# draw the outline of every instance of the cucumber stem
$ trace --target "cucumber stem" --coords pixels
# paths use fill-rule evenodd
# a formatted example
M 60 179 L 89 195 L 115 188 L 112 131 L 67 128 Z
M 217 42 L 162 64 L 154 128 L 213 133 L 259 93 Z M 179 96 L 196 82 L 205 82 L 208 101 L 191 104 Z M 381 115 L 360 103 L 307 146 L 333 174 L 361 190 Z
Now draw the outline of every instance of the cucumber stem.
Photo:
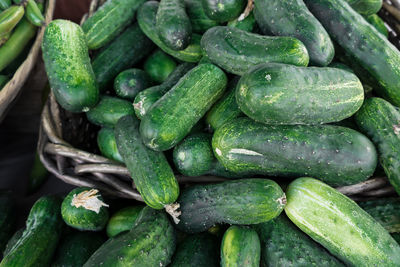
M 178 224 L 180 221 L 179 216 L 181 215 L 181 211 L 177 210 L 180 208 L 180 204 L 178 203 L 173 203 L 171 204 L 165 205 L 164 207 L 166 211 L 172 218 L 175 224 Z

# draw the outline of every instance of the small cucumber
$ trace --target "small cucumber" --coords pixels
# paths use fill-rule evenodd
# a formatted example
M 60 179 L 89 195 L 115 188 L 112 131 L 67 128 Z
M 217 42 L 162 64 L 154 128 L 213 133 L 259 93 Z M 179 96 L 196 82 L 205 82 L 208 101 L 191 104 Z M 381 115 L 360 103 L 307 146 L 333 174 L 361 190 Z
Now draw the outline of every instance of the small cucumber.
M 0 226 L 1 230 L 0 233 L 0 255 L 4 250 L 6 246 L 8 241 L 12 235 L 15 227 L 16 219 L 16 214 L 17 216 L 16 209 L 15 200 L 12 194 L 12 192 L 8 191 L 0 191 Z
M 117 211 L 117 212 L 112 215 L 108 222 L 106 230 L 108 237 L 113 237 L 118 235 L 123 232 L 130 231 L 134 225 L 140 213 L 144 207 L 142 206 L 129 206 Z
M 11 2 L 13 1 L 9 0 L 0 0 L 0 10 L 4 10 L 8 9 L 11 5 L 12 4 Z
M 121 98 L 127 99 L 132 101 L 138 93 L 151 86 L 152 85 L 152 81 L 147 73 L 142 70 L 138 69 L 128 69 L 118 74 L 114 81 L 114 89 L 117 95 Z
M 362 202 L 359 203 L 360 207 L 364 209 L 367 212 L 378 222 L 389 232 L 392 233 L 396 232 L 400 232 L 400 198 L 379 198 L 379 199 Z
M 147 58 L 144 64 L 144 69 L 148 75 L 149 75 L 152 80 L 158 83 L 163 83 L 167 78 L 174 70 L 176 67 L 176 62 L 168 55 L 161 50 L 159 49 Z
M 387 29 L 385 25 L 385 22 L 376 14 L 371 14 L 373 15 L 365 16 L 365 19 L 372 25 L 381 33 L 386 37 L 388 37 L 389 34 Z
M 10 33 L 16 26 L 21 20 L 25 13 L 24 8 L 23 6 L 19 5 L 17 6 L 12 6 L 0 13 L 0 35 L 3 36 Z
M 253 11 L 252 13 L 251 11 L 248 16 L 245 18 L 241 20 L 239 20 L 240 17 L 230 21 L 227 24 L 228 27 L 231 27 L 239 29 L 244 31 L 251 32 L 252 32 L 256 24 L 256 23 Z
M 218 25 L 218 22 L 207 17 L 207 15 L 206 15 L 201 1 L 197 0 L 184 0 L 185 5 L 187 14 L 188 15 L 192 25 L 192 28 L 193 32 L 197 33 L 202 34 L 208 29 Z
M 99 148 L 101 153 L 106 157 L 115 161 L 123 163 L 123 160 L 117 149 L 116 141 L 114 133 L 114 130 L 109 128 L 103 128 L 98 132 L 97 139 L 98 146 Z
M 26 9 L 26 18 L 34 25 L 39 27 L 44 25 L 45 23 L 45 19 L 38 5 L 35 1 L 36 0 L 27 0 Z
M 219 22 L 226 22 L 235 18 L 239 16 L 242 12 L 245 7 L 247 2 L 244 0 L 199 0 L 201 1 L 206 14 L 210 18 Z
M 349 3 L 350 6 L 356 11 L 361 14 L 365 15 L 369 15 L 377 13 L 381 8 L 382 6 L 383 1 L 381 0 L 345 0 L 345 2 Z

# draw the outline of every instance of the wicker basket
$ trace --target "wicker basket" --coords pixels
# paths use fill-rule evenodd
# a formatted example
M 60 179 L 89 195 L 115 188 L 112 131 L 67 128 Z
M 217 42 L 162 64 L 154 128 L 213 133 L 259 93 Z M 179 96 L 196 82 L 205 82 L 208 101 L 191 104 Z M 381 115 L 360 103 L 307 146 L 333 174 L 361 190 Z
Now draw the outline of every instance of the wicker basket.
M 94 187 L 109 195 L 143 201 L 140 195 L 136 190 L 128 171 L 125 166 L 92 152 L 98 152 L 95 135 L 98 129 L 87 121 L 85 114 L 73 114 L 66 111 L 59 106 L 51 93 L 48 101 L 44 108 L 42 115 L 38 146 L 38 150 L 41 160 L 48 170 L 64 182 L 78 186 Z M 367 181 L 354 185 L 337 188 L 338 190 L 356 200 L 365 200 L 377 197 L 387 196 L 395 194 L 394 190 L 385 177 L 376 177 Z M 400 11 L 387 1 L 384 8 L 379 14 L 385 18 L 390 28 L 390 39 L 396 46 L 400 47 L 399 37 L 400 28 L 392 14 Z M 227 179 L 212 176 L 194 177 L 186 177 L 177 175 L 177 179 L 182 184 L 219 182 Z M 89 17 L 99 5 L 101 1 L 95 0 L 90 6 Z

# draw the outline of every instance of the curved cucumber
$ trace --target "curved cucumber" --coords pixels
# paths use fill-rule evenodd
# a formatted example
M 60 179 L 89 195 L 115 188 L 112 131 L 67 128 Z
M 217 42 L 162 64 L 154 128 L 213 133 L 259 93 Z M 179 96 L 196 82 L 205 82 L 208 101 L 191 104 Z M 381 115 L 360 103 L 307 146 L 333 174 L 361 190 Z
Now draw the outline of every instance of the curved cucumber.
M 144 64 L 144 69 L 149 76 L 150 76 L 152 80 L 158 83 L 163 83 L 167 78 L 174 70 L 176 68 L 176 64 L 174 60 L 168 55 L 161 50 L 159 49 L 152 54 L 147 58 Z
M 365 19 L 372 25 L 381 33 L 386 37 L 388 37 L 389 34 L 387 29 L 385 25 L 385 22 L 376 14 L 371 14 L 373 15 L 365 16 Z
M 1 229 L 0 234 L 0 256 L 6 247 L 8 241 L 12 235 L 15 227 L 16 217 L 16 209 L 15 200 L 13 196 L 12 197 L 12 192 L 4 191 L 0 191 L 0 225 Z
M 396 232 L 400 232 L 400 198 L 380 198 L 380 199 L 365 201 L 367 202 L 359 202 L 360 207 L 364 209 L 367 212 L 378 222 L 389 232 L 392 233 Z
M 199 0 L 201 1 L 206 14 L 210 18 L 215 20 L 219 22 L 226 22 L 235 18 L 239 16 L 247 4 L 245 0 Z
M 381 0 L 344 0 L 349 3 L 352 8 L 359 13 L 365 15 L 369 15 L 377 13 L 381 8 L 382 6 L 383 1 Z
M 114 133 L 114 130 L 109 128 L 102 128 L 98 133 L 97 138 L 98 148 L 99 146 L 100 151 L 104 156 L 108 158 L 119 162 L 123 162 L 123 160 L 117 149 L 116 141 Z
M 121 233 L 128 231 L 130 231 L 134 225 L 140 213 L 144 207 L 142 206 L 130 206 L 122 209 L 113 214 L 109 220 L 107 225 L 107 229 L 106 229 L 108 237 L 112 237 L 116 236 Z
M 3 36 L 10 33 L 20 21 L 24 15 L 25 14 L 24 7 L 21 5 L 16 5 L 9 8 L 0 13 L 0 36 Z
M 142 70 L 138 69 L 127 69 L 118 74 L 114 81 L 114 89 L 117 95 L 122 98 L 132 101 L 138 93 L 151 86 L 152 85 L 152 81 L 148 74 Z
M 29 21 L 31 23 L 34 25 L 39 27 L 45 25 L 45 19 L 39 6 L 36 2 L 35 0 L 27 0 L 26 5 L 26 9 L 25 16 Z
M 202 1 L 196 0 L 184 0 L 184 2 L 187 14 L 189 17 L 192 27 L 193 32 L 201 34 L 203 33 L 210 28 L 211 28 L 218 25 L 218 22 L 209 18 L 205 13 L 202 3 Z
M 255 27 L 256 23 L 256 22 L 253 11 L 247 17 L 241 20 L 238 19 L 242 17 L 239 17 L 235 19 L 228 22 L 227 25 L 229 27 L 237 28 L 238 29 L 249 32 L 252 32 Z

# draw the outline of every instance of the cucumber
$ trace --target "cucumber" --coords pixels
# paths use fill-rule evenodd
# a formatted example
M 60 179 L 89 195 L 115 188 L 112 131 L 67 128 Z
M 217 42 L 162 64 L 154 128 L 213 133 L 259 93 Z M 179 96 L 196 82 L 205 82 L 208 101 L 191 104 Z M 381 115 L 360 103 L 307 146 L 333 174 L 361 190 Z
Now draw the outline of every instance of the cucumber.
M 135 98 L 133 106 L 134 106 L 136 116 L 141 119 L 145 116 L 152 105 L 159 99 L 169 90 L 190 70 L 195 66 L 193 63 L 183 63 L 176 67 L 176 68 L 167 78 L 161 85 L 151 87 L 139 93 Z
M 145 206 L 141 212 L 131 231 L 110 239 L 99 248 L 89 259 L 83 266 L 86 267 L 111 266 L 141 266 L 145 267 L 149 266 L 167 266 L 170 261 L 175 249 L 175 233 L 172 225 L 164 212 L 155 210 Z
M 256 22 L 253 11 L 252 13 L 251 11 L 248 16 L 245 18 L 241 20 L 238 19 L 242 17 L 239 17 L 235 19 L 228 22 L 227 25 L 229 27 L 237 28 L 238 29 L 249 32 L 252 32 L 255 27 L 256 23 Z
M 322 182 L 312 178 L 299 178 L 292 182 L 287 189 L 287 203 L 285 211 L 290 220 L 295 223 L 298 227 L 313 239 L 322 245 L 346 264 L 352 266 L 397 266 L 400 261 L 400 247 L 387 231 L 366 212 L 359 207 L 354 201 Z
M 74 232 L 66 236 L 61 241 L 58 247 L 54 258 L 51 267 L 71 267 L 82 266 L 89 258 L 105 241 L 104 237 L 98 233 L 88 232 Z
M 192 34 L 192 39 L 190 44 L 183 50 L 177 51 L 169 48 L 160 38 L 157 31 L 156 26 L 156 15 L 159 5 L 157 1 L 148 1 L 142 5 L 138 11 L 137 19 L 141 29 L 159 48 L 168 54 L 182 61 L 189 62 L 197 62 L 201 59 L 202 55 L 200 46 L 200 42 L 201 36 L 196 34 Z
M 343 63 L 335 61 L 336 62 L 331 62 L 329 65 L 329 67 L 334 68 L 336 68 L 344 70 L 349 72 L 354 73 L 354 71 L 347 65 Z
M 227 78 L 223 71 L 217 67 L 211 64 L 201 64 L 191 70 L 184 76 L 179 81 L 176 85 L 152 106 L 150 110 L 142 119 L 140 125 L 140 133 L 144 144 L 150 148 L 157 151 L 162 151 L 167 150 L 173 147 L 178 143 L 189 133 L 191 129 L 204 115 L 212 105 L 222 94 L 225 88 L 227 82 Z
M 30 171 L 27 189 L 27 194 L 32 194 L 38 191 L 41 187 L 47 180 L 49 176 L 49 173 L 41 161 L 39 156 L 38 153 L 35 153 L 35 157 Z
M 12 3 L 11 4 L 11 0 L 0 0 L 0 8 L 1 10 L 5 10 L 10 7 Z
M 0 263 L 0 267 L 19 266 L 29 267 L 32 266 L 49 266 L 54 252 L 55 252 L 57 244 L 61 235 L 63 224 L 60 214 L 60 206 L 61 202 L 58 197 L 50 196 L 45 196 L 37 200 L 31 209 L 26 222 L 26 227 L 20 238 L 9 251 Z
M 95 74 L 97 82 L 101 91 L 104 91 L 113 81 L 120 72 L 129 68 L 140 61 L 148 55 L 154 47 L 152 43 L 143 33 L 139 28 L 138 24 L 134 24 L 126 29 L 124 32 L 96 55 L 92 62 L 93 70 Z
M 360 111 L 355 115 L 355 119 L 358 126 L 376 145 L 379 152 L 380 162 L 390 182 L 399 195 L 400 193 L 400 170 L 398 167 L 400 160 L 399 156 L 400 152 L 398 149 L 400 144 L 400 128 L 399 124 L 400 120 L 400 112 L 388 102 L 380 98 L 373 97 L 366 99 Z
M 377 13 L 380 9 L 381 9 L 383 0 L 345 0 L 345 2 L 349 3 L 350 6 L 356 11 L 361 14 L 365 15 L 369 15 Z
M 380 86 L 375 88 L 376 93 L 387 99 L 395 105 L 400 105 L 400 71 L 398 67 L 400 64 L 400 53 L 397 48 L 393 45 L 360 15 L 355 11 L 343 0 L 305 0 L 306 5 L 326 29 L 333 41 L 343 48 L 347 54 L 351 56 L 353 61 L 365 68 L 367 74 L 377 80 Z
M 98 194 L 98 190 L 85 187 L 78 187 L 71 191 L 64 199 L 61 206 L 61 215 L 66 224 L 75 229 L 86 231 L 99 231 L 103 229 L 107 223 L 109 216 L 108 205 L 103 202 L 102 195 Z
M 15 5 L 8 8 L 0 13 L 0 36 L 3 37 L 10 34 L 15 27 L 21 20 L 25 13 L 24 8 L 22 5 Z
M 158 48 L 156 51 L 147 58 L 144 64 L 144 69 L 149 76 L 152 80 L 158 83 L 163 83 L 167 78 L 174 70 L 176 68 L 176 64 L 174 60 L 168 55 Z
M 340 262 L 325 249 L 305 234 L 292 223 L 288 219 L 284 214 L 283 214 L 273 220 L 255 226 L 261 241 L 261 266 L 290 267 L 307 267 L 309 266 L 334 267 L 345 266 Z
M 58 103 L 65 109 L 72 112 L 78 112 L 87 111 L 96 105 L 99 99 L 99 92 L 94 73 L 91 65 L 85 38 L 84 34 L 80 26 L 72 22 L 65 20 L 53 20 L 46 28 L 44 35 L 42 44 L 43 58 L 50 85 Z
M 382 34 L 387 38 L 389 35 L 388 31 L 385 25 L 385 22 L 376 14 L 371 14 L 373 15 L 365 16 L 365 19 L 372 25 Z
M 205 13 L 203 6 L 201 1 L 197 0 L 184 0 L 184 2 L 186 9 L 187 14 L 189 17 L 192 27 L 193 32 L 197 33 L 202 34 L 208 29 L 218 25 L 218 22 L 209 18 Z
M 363 87 L 357 76 L 350 72 L 334 68 L 302 67 L 273 63 L 268 63 L 259 65 L 241 77 L 236 89 L 236 97 L 237 103 L 241 111 L 251 118 L 257 121 L 268 124 L 284 124 L 288 125 L 299 124 L 321 124 L 340 121 L 353 115 L 362 105 L 364 98 L 364 92 Z
M 222 240 L 221 249 L 221 267 L 236 266 L 260 267 L 260 255 L 261 251 L 260 244 L 260 240 L 258 235 L 256 231 L 249 227 L 243 226 L 231 226 L 225 233 Z
M 7 255 L 22 236 L 23 232 L 25 231 L 25 227 L 22 227 L 13 234 L 9 239 L 7 243 L 3 252 L 3 257 L 5 257 Z
M 120 118 L 127 115 L 134 115 L 134 110 L 131 102 L 116 97 L 112 97 L 104 95 L 101 98 L 99 102 L 96 106 L 86 113 L 88 120 L 93 124 L 105 127 L 114 128 L 115 125 Z
M 129 69 L 125 70 L 118 74 L 114 81 L 114 89 L 118 97 L 133 101 L 136 95 L 140 92 L 152 85 L 152 80 L 147 73 L 142 70 L 132 68 L 134 69 Z
M 318 20 L 313 16 L 304 3 L 303 0 L 294 0 L 290 1 L 286 0 L 254 0 L 254 10 L 255 18 L 263 33 L 268 35 L 287 36 L 294 37 L 302 41 L 307 48 L 310 58 L 310 63 L 319 66 L 327 66 L 332 60 L 335 53 L 334 46 L 327 32 Z
M 174 174 L 163 153 L 154 151 L 146 147 L 141 141 L 141 137 L 139 133 L 139 121 L 132 116 L 125 116 L 119 120 L 115 128 L 115 134 L 118 149 L 132 177 L 137 189 L 143 198 L 144 202 L 149 206 L 155 209 L 162 209 L 167 205 L 175 202 L 179 195 L 179 186 Z
M 354 184 L 365 180 L 373 174 L 377 163 L 377 154 L 375 148 L 369 139 L 354 130 L 338 126 L 329 125 L 319 126 L 293 125 L 265 125 L 257 123 L 247 118 L 238 118 L 225 124 L 214 133 L 212 143 L 214 153 L 219 161 L 227 170 L 240 174 L 253 174 L 284 177 L 297 177 L 303 175 L 313 176 L 335 186 Z
M 269 37 L 243 31 L 239 29 L 225 26 L 218 26 L 210 29 L 204 34 L 201 41 L 201 45 L 203 52 L 210 61 L 222 68 L 228 72 L 238 75 L 242 75 L 246 73 L 253 67 L 259 64 L 267 62 L 274 62 L 290 64 L 301 66 L 308 66 L 309 57 L 306 48 L 302 42 L 297 39 L 290 37 Z
M 45 19 L 42 13 L 43 7 L 41 11 L 41 9 L 35 0 L 29 0 L 25 1 L 25 16 L 28 20 L 29 22 L 38 27 L 45 26 L 46 24 Z
M 371 200 L 367 201 L 358 203 L 363 209 L 367 212 L 378 222 L 389 232 L 392 233 L 396 232 L 400 232 L 400 198 L 379 198 L 381 199 Z
M 102 154 L 103 155 L 108 158 L 116 161 L 119 162 L 123 163 L 123 160 L 117 149 L 116 141 L 114 133 L 114 130 L 109 128 L 103 128 L 98 132 L 97 139 L 98 146 Z
M 130 24 L 134 18 L 136 10 L 146 1 L 144 0 L 107 0 L 97 11 L 82 24 L 82 28 L 85 33 L 89 49 L 97 49 L 104 46 L 116 37 L 124 30 L 124 28 Z
M 189 233 L 196 233 L 204 231 L 218 223 L 239 224 L 256 224 L 268 221 L 278 216 L 282 211 L 286 202 L 285 194 L 276 182 L 266 179 L 242 179 L 223 182 L 218 184 L 200 185 L 194 186 L 184 189 L 178 201 L 181 210 L 180 221 L 176 226 L 180 230 Z
M 241 14 L 247 3 L 245 0 L 200 0 L 202 3 L 205 12 L 208 17 L 219 22 L 226 22 L 233 19 L 237 17 Z
M 12 194 L 13 193 L 9 191 L 5 191 L 1 190 L 0 193 L 0 225 L 1 229 L 0 234 L 0 255 L 4 250 L 6 246 L 8 241 L 11 237 L 13 233 L 15 227 L 16 219 L 16 209 L 15 200 Z
M 108 237 L 112 237 L 116 236 L 121 233 L 131 230 L 144 206 L 129 206 L 117 211 L 117 212 L 113 214 L 108 222 L 106 230 Z
M 189 18 L 185 10 L 184 0 L 160 0 L 159 8 L 158 8 L 156 16 L 156 27 L 160 38 L 163 43 L 169 48 L 173 50 L 182 50 L 186 48 L 189 44 L 191 39 L 192 31 L 191 23 Z
M 199 233 L 201 234 L 190 235 L 186 237 L 182 243 L 178 246 L 176 251 L 169 266 L 172 267 L 219 267 L 218 258 L 218 248 L 217 241 L 215 237 L 208 233 Z

